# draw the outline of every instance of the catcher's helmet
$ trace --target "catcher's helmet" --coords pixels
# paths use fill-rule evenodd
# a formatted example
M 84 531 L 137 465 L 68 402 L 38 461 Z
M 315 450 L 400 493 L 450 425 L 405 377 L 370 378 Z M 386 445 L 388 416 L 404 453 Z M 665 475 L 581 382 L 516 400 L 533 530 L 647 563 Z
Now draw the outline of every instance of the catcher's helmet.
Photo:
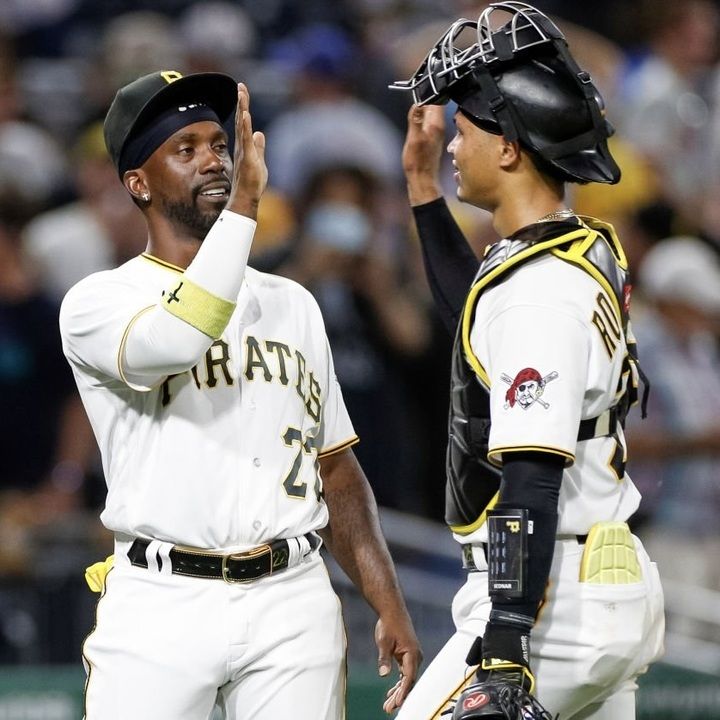
M 620 171 L 607 146 L 607 139 L 615 131 L 604 116 L 604 104 L 588 73 L 580 69 L 570 54 L 564 36 L 549 18 L 533 7 L 521 2 L 494 2 L 482 13 L 477 22 L 461 19 L 453 23 L 431 50 L 410 80 L 396 82 L 390 88 L 412 91 L 416 104 L 444 104 L 452 99 L 469 119 L 484 130 L 504 135 L 509 141 L 517 141 L 532 154 L 540 168 L 565 181 L 615 183 L 620 180 Z M 491 17 L 496 10 L 511 14 L 510 19 L 496 31 L 491 28 Z M 476 31 L 477 41 L 463 48 L 462 38 L 468 29 Z

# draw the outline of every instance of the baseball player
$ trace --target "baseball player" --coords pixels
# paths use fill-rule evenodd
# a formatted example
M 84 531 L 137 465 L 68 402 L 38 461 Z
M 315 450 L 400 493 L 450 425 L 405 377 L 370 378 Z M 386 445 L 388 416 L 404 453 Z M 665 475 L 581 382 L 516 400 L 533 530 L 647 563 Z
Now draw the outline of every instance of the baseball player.
M 468 580 L 454 598 L 452 611 L 457 630 L 424 673 L 400 711 L 399 720 L 494 718 L 505 720 L 629 720 L 635 717 L 635 679 L 661 654 L 664 625 L 662 593 L 656 568 L 626 523 L 638 506 L 639 494 L 624 471 L 626 452 L 622 421 L 637 397 L 639 370 L 628 319 L 629 290 L 625 255 L 611 225 L 575 214 L 564 202 L 566 182 L 617 183 L 621 174 L 606 145 L 612 131 L 590 76 L 577 66 L 560 31 L 544 14 L 521 2 L 491 4 L 476 21 L 457 20 L 431 50 L 412 79 L 394 86 L 413 92 L 403 162 L 429 280 L 441 315 L 455 336 L 449 426 L 446 519 L 463 550 Z M 455 102 L 455 135 L 446 149 L 452 155 L 458 199 L 490 211 L 500 241 L 488 248 L 480 267 L 442 199 L 438 171 L 444 137 L 443 103 Z
M 387 675 L 394 657 L 402 673 L 399 705 L 413 682 L 421 655 L 377 520 L 375 502 L 350 448 L 357 440 L 341 397 L 319 309 L 308 292 L 292 281 L 254 271 L 247 264 L 259 201 L 267 182 L 263 135 L 252 130 L 248 90 L 228 76 L 212 73 L 183 76 L 172 70 L 143 76 L 118 91 L 104 121 L 105 141 L 123 184 L 144 215 L 148 228 L 147 251 L 118 268 L 89 276 L 70 289 L 62 303 L 60 322 L 63 345 L 100 447 L 109 492 L 101 520 L 115 535 L 114 561 L 103 582 L 95 626 L 82 648 L 86 671 L 85 716 L 86 720 L 206 720 L 217 702 L 228 720 L 337 719 L 344 717 L 345 639 L 339 604 L 318 551 L 322 538 L 379 616 L 376 630 L 380 675 Z M 225 126 L 236 112 L 234 163 Z

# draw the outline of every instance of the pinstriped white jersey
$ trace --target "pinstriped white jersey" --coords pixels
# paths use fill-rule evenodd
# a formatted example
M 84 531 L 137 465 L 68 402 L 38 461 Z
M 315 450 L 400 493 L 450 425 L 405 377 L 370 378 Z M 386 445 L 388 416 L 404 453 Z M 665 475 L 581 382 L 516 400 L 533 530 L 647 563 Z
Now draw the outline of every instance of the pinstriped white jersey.
M 119 368 L 119 355 L 125 334 L 139 312 L 154 305 L 182 270 L 144 254 L 116 269 L 91 275 L 71 289 L 63 302 L 60 320 L 63 345 L 101 450 L 108 493 L 101 519 L 106 527 L 119 534 L 146 537 L 205 549 L 241 551 L 276 538 L 295 536 L 323 527 L 328 519 L 316 458 L 350 446 L 357 440 L 338 385 L 320 311 L 313 297 L 294 281 L 247 268 L 235 310 L 225 331 L 191 370 L 167 378 L 150 389 L 126 384 Z
M 558 534 L 586 534 L 595 522 L 610 520 L 626 520 L 638 507 L 640 496 L 627 474 L 621 476 L 626 450 L 621 427 L 615 437 L 603 437 L 577 442 L 579 421 L 598 416 L 616 403 L 626 346 L 619 319 L 606 292 L 586 271 L 546 253 L 525 263 L 502 282 L 486 290 L 479 299 L 470 336 L 471 347 L 489 377 L 492 424 L 489 441 L 489 458 L 500 465 L 503 452 L 524 449 L 537 449 L 561 454 L 568 459 L 559 498 Z M 462 536 L 463 543 L 484 539 L 484 526 L 470 536 Z

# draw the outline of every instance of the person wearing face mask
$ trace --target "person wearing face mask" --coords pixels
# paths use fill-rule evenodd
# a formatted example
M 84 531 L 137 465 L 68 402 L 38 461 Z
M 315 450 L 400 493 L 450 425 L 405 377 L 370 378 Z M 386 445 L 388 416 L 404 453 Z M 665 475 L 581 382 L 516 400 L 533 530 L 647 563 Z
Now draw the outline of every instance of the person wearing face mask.
M 311 291 L 322 309 L 336 370 L 348 408 L 361 440 L 357 453 L 381 505 L 398 506 L 403 480 L 415 471 L 416 459 L 408 442 L 410 417 L 407 408 L 408 387 L 404 380 L 409 366 L 422 361 L 430 343 L 430 329 L 426 308 L 400 280 L 397 271 L 380 253 L 378 247 L 386 230 L 379 201 L 382 188 L 379 179 L 355 165 L 326 166 L 311 177 L 299 201 L 301 234 L 292 260 L 282 271 L 299 281 Z

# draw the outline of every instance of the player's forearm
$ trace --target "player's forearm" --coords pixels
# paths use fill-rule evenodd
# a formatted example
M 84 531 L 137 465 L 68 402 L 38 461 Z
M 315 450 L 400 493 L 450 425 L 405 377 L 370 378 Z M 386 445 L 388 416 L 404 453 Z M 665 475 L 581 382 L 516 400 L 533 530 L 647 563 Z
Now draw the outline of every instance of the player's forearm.
M 339 565 L 353 582 L 378 615 L 386 617 L 407 612 L 389 551 L 381 531 L 377 513 L 377 507 L 372 492 L 352 450 L 347 450 L 321 460 L 321 469 L 324 480 L 325 499 L 328 506 L 330 518 L 329 525 L 322 533 L 323 539 Z
M 157 306 L 137 317 L 128 330 L 122 353 L 123 372 L 128 379 L 150 384 L 167 375 L 182 372 L 191 368 L 221 334 L 228 323 L 243 281 L 256 224 L 252 219 L 226 210 L 220 216 L 206 237 L 196 256 L 183 274 L 176 278 L 164 293 Z
M 440 186 L 439 181 L 435 173 L 422 169 L 418 170 L 414 169 L 406 168 L 405 173 L 409 203 L 413 207 L 427 203 L 442 197 L 442 190 Z
M 424 265 L 430 288 L 439 314 L 450 334 L 454 334 L 468 291 L 478 267 L 479 262 L 443 199 L 438 199 L 424 205 L 414 207 L 413 212 L 422 247 Z

